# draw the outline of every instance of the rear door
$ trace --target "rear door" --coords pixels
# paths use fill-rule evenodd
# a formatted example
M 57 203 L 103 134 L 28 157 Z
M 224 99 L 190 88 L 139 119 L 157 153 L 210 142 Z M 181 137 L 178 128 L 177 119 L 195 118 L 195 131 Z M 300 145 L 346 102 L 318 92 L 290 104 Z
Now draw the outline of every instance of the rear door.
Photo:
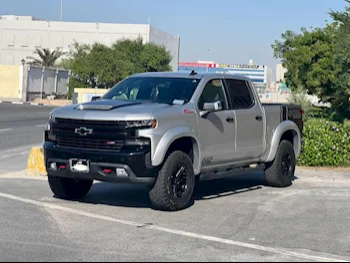
M 262 110 L 261 106 L 255 97 L 248 82 L 244 80 L 237 79 L 226 77 L 225 81 L 229 95 L 230 103 L 235 115 L 236 145 L 235 160 L 251 160 L 260 157 L 264 148 L 264 123 Z

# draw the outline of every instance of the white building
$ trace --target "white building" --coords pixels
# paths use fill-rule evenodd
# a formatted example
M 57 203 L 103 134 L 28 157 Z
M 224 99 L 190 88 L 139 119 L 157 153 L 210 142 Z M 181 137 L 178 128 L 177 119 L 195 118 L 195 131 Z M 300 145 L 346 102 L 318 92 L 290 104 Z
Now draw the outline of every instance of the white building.
M 282 64 L 277 64 L 276 69 L 276 82 L 281 83 L 279 82 L 284 82 L 285 78 L 285 74 L 287 71 L 288 70 L 284 68 Z
M 134 39 L 141 35 L 145 43 L 151 42 L 160 45 L 164 45 L 170 52 L 173 59 L 171 63 L 172 69 L 177 72 L 179 57 L 180 38 L 173 36 L 158 29 L 148 24 L 122 24 L 90 23 L 62 22 L 54 21 L 43 21 L 32 17 L 12 16 L 0 16 L 0 64 L 15 65 L 20 65 L 22 60 L 27 58 L 28 56 L 32 56 L 36 48 L 47 48 L 51 49 L 60 48 L 64 51 L 69 51 L 72 44 L 75 40 L 80 43 L 91 44 L 98 42 L 103 44 L 110 45 L 116 41 L 125 38 Z

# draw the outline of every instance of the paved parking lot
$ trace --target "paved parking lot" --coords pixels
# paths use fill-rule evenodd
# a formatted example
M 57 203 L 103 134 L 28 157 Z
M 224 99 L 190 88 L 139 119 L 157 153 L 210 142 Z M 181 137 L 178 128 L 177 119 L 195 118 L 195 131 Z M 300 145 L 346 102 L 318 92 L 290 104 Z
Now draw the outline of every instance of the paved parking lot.
M 196 191 L 194 204 L 188 209 L 180 212 L 168 213 L 151 210 L 146 187 L 96 183 L 87 197 L 80 202 L 71 202 L 55 199 L 49 189 L 45 178 L 25 178 L 22 173 L 0 176 L 0 261 L 82 261 L 209 261 L 350 261 L 350 255 L 350 177 L 347 173 L 333 172 L 307 171 L 297 170 L 298 178 L 292 187 L 285 189 L 266 188 L 264 179 L 261 173 L 241 175 L 233 178 L 201 183 Z

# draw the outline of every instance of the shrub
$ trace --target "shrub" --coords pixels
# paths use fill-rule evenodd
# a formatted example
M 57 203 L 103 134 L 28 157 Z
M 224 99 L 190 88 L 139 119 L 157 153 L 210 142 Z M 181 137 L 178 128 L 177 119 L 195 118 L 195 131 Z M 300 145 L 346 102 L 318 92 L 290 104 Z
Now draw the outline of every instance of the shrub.
M 306 166 L 345 166 L 350 164 L 350 127 L 340 124 L 340 123 L 328 121 L 324 119 L 309 119 L 305 124 L 303 135 L 303 149 L 304 151 L 298 159 L 298 164 Z

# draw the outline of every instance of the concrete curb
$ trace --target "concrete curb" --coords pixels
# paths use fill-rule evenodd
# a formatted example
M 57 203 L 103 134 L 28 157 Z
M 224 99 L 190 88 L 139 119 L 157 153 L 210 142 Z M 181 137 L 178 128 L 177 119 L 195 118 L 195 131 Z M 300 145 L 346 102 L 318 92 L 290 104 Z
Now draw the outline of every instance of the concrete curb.
M 40 106 L 49 106 L 51 105 L 45 104 L 34 103 L 26 102 L 21 102 L 5 101 L 0 101 L 0 104 L 10 104 L 21 105 L 25 105 Z
M 45 165 L 44 160 L 44 156 L 42 147 L 33 147 L 29 155 L 27 163 L 27 174 L 30 176 L 46 176 L 47 174 Z

